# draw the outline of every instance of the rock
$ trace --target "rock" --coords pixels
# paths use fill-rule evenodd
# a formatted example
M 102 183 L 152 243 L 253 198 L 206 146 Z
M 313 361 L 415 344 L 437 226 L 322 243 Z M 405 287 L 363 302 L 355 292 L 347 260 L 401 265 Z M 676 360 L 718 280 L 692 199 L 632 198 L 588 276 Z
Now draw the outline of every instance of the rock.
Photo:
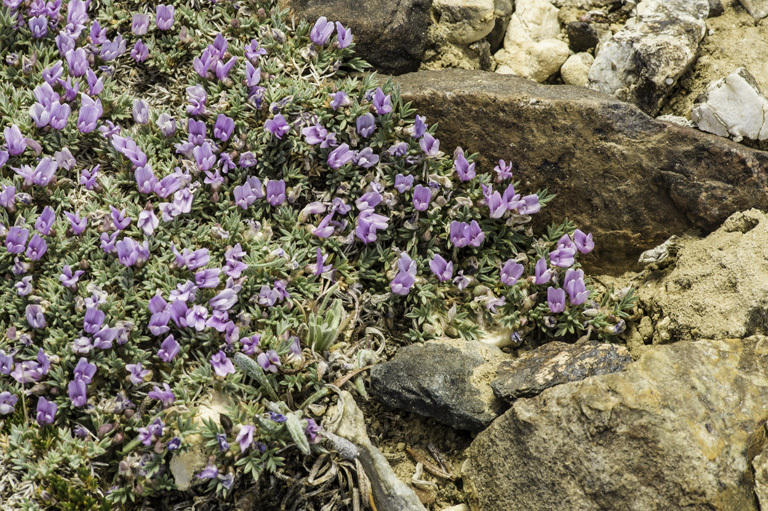
M 407 346 L 400 349 L 392 360 L 375 366 L 371 372 L 371 393 L 386 405 L 433 418 L 456 429 L 480 431 L 489 425 L 505 408 L 504 403 L 494 396 L 489 383 L 495 374 L 496 364 L 506 356 L 498 348 L 475 341 L 468 342 L 461 340 L 445 339 Z
M 760 505 L 760 509 L 765 509 L 768 505 L 768 448 L 768 425 L 764 421 L 754 432 L 751 439 L 751 444 L 747 451 L 748 458 L 752 457 L 751 461 L 751 465 L 754 471 L 755 489 L 755 494 Z
M 722 227 L 703 239 L 684 241 L 677 251 L 675 267 L 655 285 L 641 285 L 637 291 L 647 313 L 663 318 L 656 325 L 653 343 L 681 340 L 691 340 L 701 337 L 719 339 L 768 333 L 768 287 L 764 286 L 768 278 L 768 217 L 761 211 L 752 210 L 734 214 L 726 220 Z
M 431 122 L 439 122 L 438 136 L 445 151 L 457 146 L 479 153 L 477 172 L 490 171 L 501 158 L 515 165 L 515 179 L 521 181 L 520 189 L 528 193 L 545 188 L 558 196 L 532 220 L 535 232 L 545 232 L 546 226 L 567 216 L 583 231 L 593 233 L 597 248 L 582 261 L 590 271 L 617 274 L 635 267 L 640 253 L 692 228 L 708 233 L 718 228 L 729 215 L 754 207 L 768 210 L 768 154 L 716 136 L 650 118 L 635 107 L 599 92 L 570 86 L 544 86 L 519 78 L 477 71 L 443 70 L 416 73 L 397 77 L 404 99 Z
M 644 0 L 638 4 L 636 17 L 632 19 L 606 43 L 600 46 L 589 75 L 590 87 L 605 93 L 613 94 L 620 99 L 634 103 L 649 115 L 655 115 L 681 75 L 689 68 L 696 58 L 698 46 L 706 31 L 706 18 L 709 11 L 709 0 Z
M 574 52 L 585 52 L 595 47 L 599 42 L 599 36 L 597 30 L 591 23 L 580 21 L 575 21 L 568 24 L 566 28 L 570 47 Z
M 340 415 L 338 422 L 326 425 L 331 434 L 329 440 L 333 443 L 340 444 L 331 435 L 336 435 L 354 444 L 351 449 L 346 446 L 337 447 L 336 451 L 343 451 L 347 458 L 353 456 L 359 459 L 371 484 L 371 489 L 376 508 L 382 511 L 426 511 L 413 489 L 398 479 L 382 452 L 372 444 L 367 434 L 364 415 L 356 404 L 352 395 L 346 391 L 341 391 L 340 396 L 340 402 L 335 408 L 335 412 Z M 368 496 L 363 496 L 366 501 Z
M 757 19 L 765 18 L 768 14 L 768 0 L 739 0 L 740 2 L 753 18 Z
M 684 127 L 695 128 L 695 126 L 693 122 L 685 117 L 673 115 L 660 115 L 655 118 L 660 121 L 670 122 Z
M 495 0 L 494 4 L 495 8 L 494 14 L 496 17 L 494 27 L 486 38 L 489 43 L 491 52 L 495 52 L 502 46 L 508 24 L 509 24 L 510 17 L 514 9 L 514 2 L 511 0 Z
M 711 18 L 719 16 L 724 13 L 724 9 L 723 5 L 720 0 L 709 0 L 709 12 L 708 17 Z
M 436 19 L 436 28 L 444 33 L 446 39 L 450 42 L 458 44 L 468 44 L 480 40 L 490 33 L 493 29 L 496 18 L 494 0 L 433 0 L 432 8 Z
M 522 397 L 532 397 L 551 387 L 597 375 L 608 374 L 620 371 L 633 361 L 626 348 L 609 344 L 596 342 L 588 342 L 580 344 L 570 344 L 554 341 L 543 345 L 513 360 L 504 361 L 498 366 L 496 378 L 490 384 L 496 396 L 506 401 L 511 402 Z
M 338 21 L 353 30 L 356 53 L 384 73 L 398 74 L 417 70 L 424 56 L 427 31 L 430 24 L 430 11 L 432 0 L 400 0 L 396 3 L 385 0 L 374 0 L 363 2 L 355 0 L 279 0 L 278 5 L 281 9 L 290 8 L 296 17 L 313 23 L 320 15 Z
M 731 136 L 737 142 L 745 138 L 753 140 L 763 140 L 768 139 L 768 100 L 762 94 L 756 81 L 746 68 L 741 67 L 723 79 L 715 81 L 708 87 L 706 92 L 698 99 L 691 112 L 691 117 L 699 129 L 724 137 Z
M 587 52 L 571 55 L 563 65 L 560 70 L 562 80 L 567 85 L 572 85 L 584 87 L 588 86 L 588 76 L 589 70 L 594 61 L 594 57 Z
M 578 9 L 586 11 L 593 10 L 604 10 L 608 11 L 616 9 L 624 4 L 625 0 L 550 0 L 553 5 L 559 9 L 564 8 Z
M 657 509 L 757 510 L 747 452 L 755 426 L 768 416 L 768 338 L 756 336 L 741 340 L 682 342 L 653 348 L 623 372 L 599 376 L 551 388 L 531 399 L 521 399 L 472 442 L 464 475 L 465 485 L 475 493 L 481 510 L 640 510 Z
M 570 54 L 567 44 L 557 39 L 560 33 L 560 27 L 557 17 L 557 9 L 546 0 L 517 0 L 515 13 L 511 17 L 504 40 L 504 48 L 496 53 L 494 57 L 498 64 L 497 72 L 501 74 L 513 74 L 542 82 L 558 71 Z

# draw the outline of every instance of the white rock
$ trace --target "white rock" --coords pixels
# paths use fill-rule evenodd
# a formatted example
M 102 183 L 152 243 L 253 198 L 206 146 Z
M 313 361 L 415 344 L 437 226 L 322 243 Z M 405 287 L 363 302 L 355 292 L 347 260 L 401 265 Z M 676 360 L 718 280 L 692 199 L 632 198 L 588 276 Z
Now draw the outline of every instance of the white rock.
M 437 29 L 444 34 L 448 41 L 458 44 L 469 44 L 480 40 L 490 33 L 493 29 L 495 21 L 495 7 L 494 0 L 435 0 L 432 5 L 433 11 L 437 20 Z
M 589 86 L 594 89 L 614 95 L 620 99 L 634 103 L 649 115 L 655 115 L 679 78 L 695 60 L 699 43 L 707 30 L 705 21 L 709 11 L 709 0 L 643 0 L 637 7 L 637 16 L 631 20 L 608 41 L 599 45 L 597 55 L 589 74 Z
M 587 86 L 588 82 L 588 77 L 589 71 L 594 61 L 594 57 L 588 53 L 583 52 L 577 54 L 571 55 L 561 67 L 560 72 L 564 83 L 568 85 Z
M 566 42 L 553 39 L 549 39 L 541 41 L 528 43 L 511 50 L 501 49 L 493 56 L 499 65 L 496 72 L 502 74 L 512 74 L 534 80 L 540 83 L 559 71 L 570 55 L 570 50 Z
M 691 112 L 691 117 L 699 129 L 724 137 L 731 136 L 737 142 L 746 137 L 753 140 L 763 140 L 768 139 L 768 100 L 761 93 L 755 80 L 746 68 L 741 67 L 726 77 L 709 85 L 702 100 L 694 106 Z
M 557 38 L 560 34 L 560 25 L 558 19 L 558 9 L 546 0 L 517 0 L 515 12 L 512 16 L 505 36 L 504 47 L 508 50 L 524 41 L 530 40 L 537 41 Z
M 756 19 L 760 19 L 765 18 L 768 14 L 768 0 L 739 0 L 742 5 L 749 13 L 752 16 Z

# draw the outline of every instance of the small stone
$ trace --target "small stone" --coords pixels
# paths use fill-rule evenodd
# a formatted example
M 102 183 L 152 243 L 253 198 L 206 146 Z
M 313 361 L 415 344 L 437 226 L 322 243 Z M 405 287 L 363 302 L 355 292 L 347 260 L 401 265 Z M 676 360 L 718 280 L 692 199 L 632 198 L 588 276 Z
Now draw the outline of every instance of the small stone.
M 576 21 L 568 24 L 566 29 L 571 49 L 575 52 L 584 52 L 595 47 L 599 41 L 599 36 L 595 27 L 591 23 L 580 21 Z
M 594 57 L 588 53 L 584 52 L 571 55 L 561 67 L 560 71 L 562 79 L 565 84 L 586 87 L 588 84 L 588 77 L 589 71 L 594 61 Z
M 711 18 L 719 16 L 724 13 L 724 7 L 722 4 L 721 0 L 709 0 L 709 13 L 708 17 Z
M 768 0 L 739 0 L 742 5 L 749 13 L 752 17 L 756 19 L 760 19 L 765 18 L 768 14 Z
M 470 44 L 483 38 L 493 30 L 496 18 L 494 0 L 435 0 L 432 5 L 438 27 L 442 28 L 448 41 L 458 44 Z
M 495 380 L 491 382 L 491 386 L 498 397 L 510 402 L 522 397 L 532 397 L 551 387 L 574 381 L 578 381 L 591 376 L 619 372 L 632 362 L 629 352 L 623 347 L 597 342 L 588 342 L 576 345 L 553 341 L 524 354 L 517 359 L 502 362 L 499 366 Z
M 504 403 L 493 395 L 490 384 L 499 361 L 507 357 L 499 348 L 476 341 L 441 339 L 420 344 L 414 344 L 400 349 L 391 361 L 376 365 L 371 372 L 371 393 L 380 401 L 389 406 L 433 418 L 456 429 L 480 431 L 489 425 L 505 408 Z
M 753 140 L 764 140 L 768 138 L 768 100 L 761 92 L 756 81 L 746 68 L 741 67 L 726 77 L 710 84 L 704 94 L 698 98 L 690 116 L 700 130 L 725 137 L 730 136 L 737 142 L 745 138 Z

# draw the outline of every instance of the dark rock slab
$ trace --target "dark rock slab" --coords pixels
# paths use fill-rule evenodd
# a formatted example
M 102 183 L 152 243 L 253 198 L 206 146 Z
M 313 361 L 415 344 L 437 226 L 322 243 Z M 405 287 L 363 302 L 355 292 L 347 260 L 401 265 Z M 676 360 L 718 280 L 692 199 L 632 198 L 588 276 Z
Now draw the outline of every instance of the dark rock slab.
M 589 270 L 616 274 L 635 267 L 639 254 L 662 243 L 671 236 L 695 228 L 711 233 L 731 214 L 752 208 L 768 209 L 768 152 L 752 149 L 706 133 L 651 118 L 636 107 L 607 95 L 579 87 L 542 85 L 520 78 L 479 71 L 444 70 L 420 72 L 397 77 L 404 98 L 432 123 L 439 122 L 437 134 L 446 153 L 458 146 L 480 154 L 478 170 L 491 171 L 499 159 L 512 160 L 523 191 L 547 188 L 558 195 L 534 220 L 537 230 L 566 216 L 584 231 L 593 233 L 597 248 L 583 260 Z
M 587 51 L 595 47 L 599 43 L 599 38 L 597 30 L 591 23 L 580 21 L 569 22 L 566 28 L 569 41 L 569 45 L 573 51 L 577 53 Z
M 390 74 L 399 74 L 417 70 L 423 58 L 426 45 L 427 29 L 430 23 L 430 12 L 432 0 L 400 0 L 396 2 L 384 0 L 280 0 L 278 4 L 281 9 L 290 8 L 297 18 L 313 22 L 320 16 L 326 16 L 329 20 L 338 21 L 352 29 L 356 53 L 372 64 L 379 71 Z
M 582 380 L 591 376 L 614 373 L 622 370 L 633 361 L 626 348 L 610 344 L 595 342 L 588 342 L 580 344 L 571 344 L 555 341 L 546 344 L 526 353 L 514 360 L 503 361 L 498 367 L 496 379 L 490 383 L 496 396 L 510 402 L 521 397 L 532 397 L 551 387 L 569 382 Z
M 744 339 L 685 341 L 653 348 L 623 371 L 553 387 L 530 399 L 519 399 L 472 442 L 464 477 L 465 488 L 474 492 L 478 501 L 473 509 L 514 511 L 611 510 L 662 510 L 755 511 L 759 508 L 755 493 L 755 477 L 750 466 L 755 432 L 768 415 L 768 337 L 755 336 Z
M 411 345 L 400 349 L 392 360 L 375 366 L 371 372 L 371 392 L 380 401 L 389 406 L 433 418 L 456 429 L 482 431 L 506 409 L 506 405 L 494 396 L 489 384 L 497 365 L 506 356 L 497 348 L 475 341 L 468 342 L 461 340 L 443 340 Z

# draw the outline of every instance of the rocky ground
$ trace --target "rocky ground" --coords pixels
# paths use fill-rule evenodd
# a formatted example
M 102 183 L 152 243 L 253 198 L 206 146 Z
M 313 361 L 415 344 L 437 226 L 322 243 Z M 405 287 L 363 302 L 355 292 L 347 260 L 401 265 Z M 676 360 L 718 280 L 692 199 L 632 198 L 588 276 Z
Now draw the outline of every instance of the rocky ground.
M 768 79 L 768 3 L 755 0 L 624 1 L 620 0 L 433 0 L 410 0 L 380 6 L 383 17 L 364 16 L 342 0 L 332 1 L 335 17 L 357 16 L 362 45 L 372 45 L 367 57 L 382 71 L 396 74 L 405 98 L 434 123 L 446 147 L 460 145 L 482 155 L 479 165 L 493 165 L 496 159 L 513 159 L 517 177 L 528 189 L 547 188 L 558 195 L 536 228 L 565 215 L 594 233 L 598 248 L 585 263 L 595 282 L 620 294 L 631 285 L 639 297 L 622 345 L 601 345 L 584 338 L 574 343 L 500 348 L 445 339 L 400 349 L 391 360 L 374 368 L 370 381 L 371 400 L 362 404 L 372 441 L 381 449 L 400 480 L 408 482 L 429 509 L 520 510 L 680 509 L 755 510 L 768 507 L 768 464 L 766 460 L 768 317 L 768 216 L 768 153 L 761 151 Z M 284 5 L 309 18 L 330 12 L 326 1 L 286 0 Z

